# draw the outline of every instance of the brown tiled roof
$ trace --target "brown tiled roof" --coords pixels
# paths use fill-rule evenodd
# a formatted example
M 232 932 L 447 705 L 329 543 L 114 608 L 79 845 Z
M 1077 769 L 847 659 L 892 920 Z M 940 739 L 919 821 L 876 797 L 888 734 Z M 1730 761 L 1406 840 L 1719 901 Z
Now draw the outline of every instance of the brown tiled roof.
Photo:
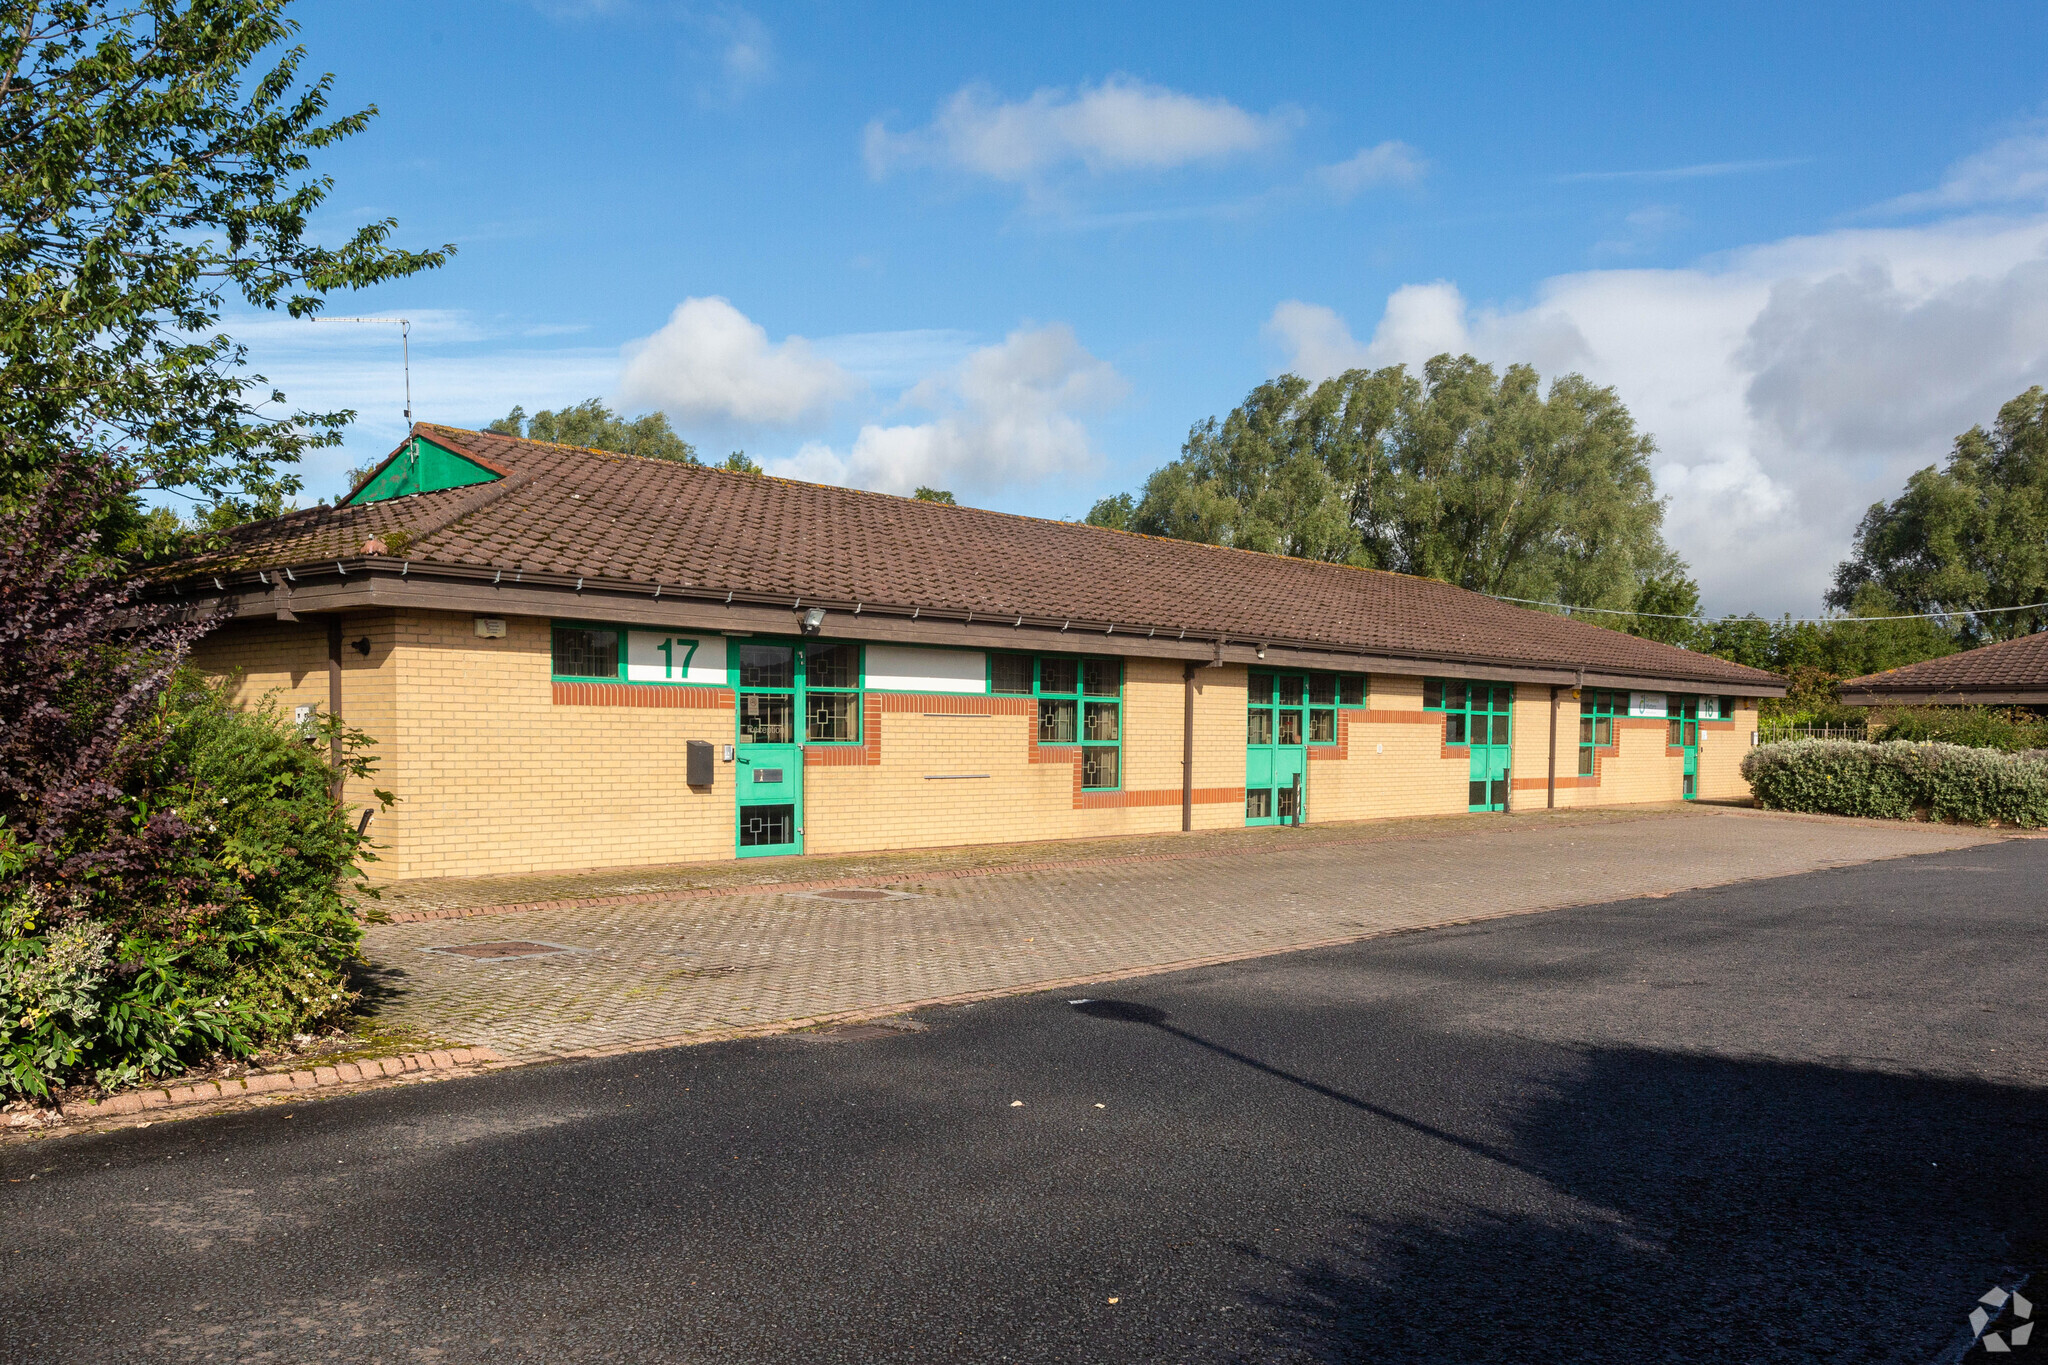
M 2048 632 L 2042 632 L 1849 680 L 1840 685 L 1846 691 L 1931 693 L 1950 692 L 2048 692 Z
M 665 591 L 786 595 L 792 599 L 1004 617 L 1257 641 L 1422 658 L 1456 658 L 1773 689 L 1780 680 L 1762 671 L 1492 599 L 1433 580 L 840 488 L 420 424 L 414 433 L 514 473 L 502 481 L 353 507 L 310 509 L 239 529 L 223 551 L 177 566 L 168 576 L 181 578 L 387 553 L 421 567 L 441 565 L 663 585 Z

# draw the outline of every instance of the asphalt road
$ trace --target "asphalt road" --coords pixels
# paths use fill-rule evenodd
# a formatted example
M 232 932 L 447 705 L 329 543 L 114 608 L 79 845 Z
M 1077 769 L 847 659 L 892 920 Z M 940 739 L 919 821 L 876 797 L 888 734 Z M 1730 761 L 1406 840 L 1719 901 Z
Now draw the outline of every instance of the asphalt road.
M 2009 844 L 1487 924 L 1125 983 L 1085 1007 L 1044 995 L 926 1015 L 926 1032 L 758 1040 L 535 1069 L 0 1150 L 0 1357 L 10 1361 L 1731 1361 L 1931 1361 L 1950 1346 L 1979 1293 L 2030 1270 L 2048 1302 L 2048 1056 L 2039 1001 L 2047 977 L 2048 843 Z

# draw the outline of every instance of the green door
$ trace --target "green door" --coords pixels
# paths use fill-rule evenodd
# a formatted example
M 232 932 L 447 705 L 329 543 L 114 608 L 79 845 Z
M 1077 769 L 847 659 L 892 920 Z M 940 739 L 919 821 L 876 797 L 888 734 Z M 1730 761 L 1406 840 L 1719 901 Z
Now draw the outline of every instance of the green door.
M 794 644 L 751 642 L 740 644 L 737 651 L 736 841 L 738 857 L 802 853 L 804 751 L 798 731 L 796 653 Z
M 1512 684 L 1475 682 L 1468 685 L 1467 741 L 1470 747 L 1468 810 L 1475 812 L 1502 811 L 1507 810 L 1511 767 L 1510 757 Z
M 1673 698 L 1669 724 L 1668 744 L 1683 749 L 1682 799 L 1696 799 L 1698 792 L 1699 703 L 1697 697 Z
M 1305 817 L 1307 677 L 1303 674 L 1279 674 L 1253 670 L 1248 683 L 1246 815 L 1247 825 L 1299 824 Z

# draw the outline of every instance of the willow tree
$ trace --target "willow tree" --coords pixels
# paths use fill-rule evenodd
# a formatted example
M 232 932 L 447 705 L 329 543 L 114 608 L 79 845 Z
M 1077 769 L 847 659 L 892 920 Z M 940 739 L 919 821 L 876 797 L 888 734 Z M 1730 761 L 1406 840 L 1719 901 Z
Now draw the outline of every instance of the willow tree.
M 1090 520 L 1154 534 L 1419 574 L 1483 592 L 1589 607 L 1635 609 L 1643 585 L 1683 570 L 1660 536 L 1664 505 L 1656 493 L 1648 462 L 1655 448 L 1614 392 L 1572 373 L 1543 388 L 1533 367 L 1518 364 L 1499 374 L 1473 357 L 1433 358 L 1418 376 L 1401 367 L 1349 371 L 1316 385 L 1289 374 L 1260 385 L 1221 421 L 1211 418 L 1193 427 L 1178 459 L 1152 474 L 1134 504 L 1106 498 Z

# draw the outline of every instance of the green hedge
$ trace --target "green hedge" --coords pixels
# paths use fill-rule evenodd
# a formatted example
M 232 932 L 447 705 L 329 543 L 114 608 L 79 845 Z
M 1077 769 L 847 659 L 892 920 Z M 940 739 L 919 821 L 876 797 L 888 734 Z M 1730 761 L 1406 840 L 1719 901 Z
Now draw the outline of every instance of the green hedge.
M 1760 806 L 1775 809 L 1897 819 L 1924 817 L 1970 824 L 2000 823 L 2032 827 L 2048 823 L 2048 758 L 2039 752 L 2019 754 L 1941 743 L 1794 740 L 1760 746 L 1746 754 L 1740 768 Z
M 358 996 L 348 982 L 363 930 L 345 895 L 374 857 L 349 810 L 330 797 L 332 723 L 309 734 L 285 719 L 271 700 L 247 711 L 235 704 L 227 686 L 184 675 L 167 691 L 151 723 L 165 730 L 165 741 L 127 800 L 137 821 L 168 813 L 187 829 L 174 858 L 133 904 L 113 908 L 87 899 L 89 888 L 42 885 L 24 876 L 33 847 L 0 820 L 0 1092 L 41 1096 L 64 1084 L 89 1081 L 108 1091 L 218 1055 L 242 1056 L 345 1015 Z M 344 768 L 355 778 L 369 775 L 368 761 L 347 756 Z M 354 732 L 340 731 L 346 754 L 367 741 Z

